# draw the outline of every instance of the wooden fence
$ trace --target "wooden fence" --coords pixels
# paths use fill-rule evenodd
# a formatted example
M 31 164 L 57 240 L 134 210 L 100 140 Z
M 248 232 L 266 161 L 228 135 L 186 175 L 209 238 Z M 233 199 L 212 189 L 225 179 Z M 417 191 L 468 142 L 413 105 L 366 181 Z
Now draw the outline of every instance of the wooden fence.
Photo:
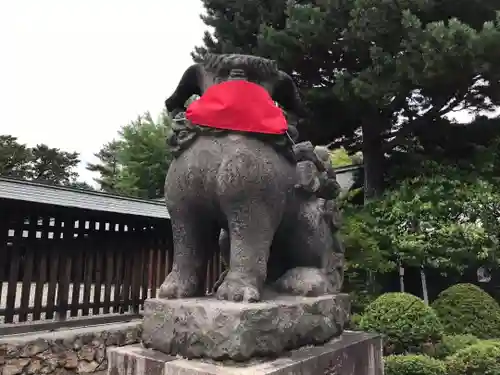
M 57 209 L 33 205 L 11 205 L 2 206 L 0 218 L 0 334 L 21 332 L 82 324 L 82 319 L 114 321 L 139 316 L 145 299 L 157 296 L 157 289 L 171 268 L 172 260 L 172 245 L 170 224 L 168 220 L 131 217 L 124 215 L 101 214 L 73 209 Z M 218 254 L 210 261 L 207 271 L 207 291 L 211 289 L 222 269 Z

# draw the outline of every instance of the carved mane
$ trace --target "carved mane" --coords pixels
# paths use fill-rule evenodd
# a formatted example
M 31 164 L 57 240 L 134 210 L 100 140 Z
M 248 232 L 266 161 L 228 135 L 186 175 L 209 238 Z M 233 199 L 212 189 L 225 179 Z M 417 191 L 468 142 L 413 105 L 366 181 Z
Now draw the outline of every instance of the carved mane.
M 257 56 L 236 54 L 206 54 L 201 64 L 205 70 L 212 73 L 217 76 L 223 75 L 233 69 L 243 69 L 250 80 L 258 80 L 263 81 L 273 79 L 279 75 L 279 70 L 276 61 Z

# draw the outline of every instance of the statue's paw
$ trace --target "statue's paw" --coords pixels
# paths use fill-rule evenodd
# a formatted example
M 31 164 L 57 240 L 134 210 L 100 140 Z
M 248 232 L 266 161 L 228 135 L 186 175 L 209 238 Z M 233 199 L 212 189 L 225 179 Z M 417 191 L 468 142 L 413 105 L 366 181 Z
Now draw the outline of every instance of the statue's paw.
M 159 298 L 170 299 L 176 299 L 193 297 L 198 296 L 198 292 L 197 277 L 190 277 L 187 275 L 181 275 L 177 272 L 173 271 L 169 273 L 169 274 L 161 285 L 159 291 Z
M 258 302 L 260 299 L 260 293 L 258 287 L 247 280 L 249 279 L 242 274 L 229 272 L 218 288 L 216 294 L 218 299 L 237 302 Z
M 287 294 L 305 296 L 311 297 L 335 293 L 338 292 L 330 280 L 321 269 L 313 268 L 298 267 L 288 271 L 275 282 L 273 286 L 278 292 Z

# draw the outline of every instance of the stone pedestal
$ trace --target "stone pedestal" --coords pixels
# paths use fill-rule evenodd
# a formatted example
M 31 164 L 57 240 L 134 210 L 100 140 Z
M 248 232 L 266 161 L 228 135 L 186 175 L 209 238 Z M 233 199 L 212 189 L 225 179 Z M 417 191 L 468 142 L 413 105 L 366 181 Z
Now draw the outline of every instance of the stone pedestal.
M 377 336 L 360 332 L 344 332 L 342 336 L 320 346 L 310 346 L 291 351 L 275 359 L 255 359 L 244 363 L 227 361 L 221 362 L 200 359 L 190 360 L 169 356 L 157 351 L 143 348 L 139 345 L 119 347 L 108 350 L 108 375 L 272 375 L 383 375 L 382 346 L 381 339 Z
M 257 303 L 238 303 L 223 301 L 211 298 L 171 300 L 151 299 L 145 302 L 142 340 L 145 347 L 157 350 L 166 354 L 182 356 L 188 358 L 209 358 L 217 360 L 231 359 L 237 361 L 244 361 L 257 357 L 276 357 L 286 351 L 308 345 L 322 344 L 341 334 L 349 318 L 350 305 L 348 295 L 343 294 L 315 297 L 305 297 L 270 295 L 264 296 L 264 301 Z

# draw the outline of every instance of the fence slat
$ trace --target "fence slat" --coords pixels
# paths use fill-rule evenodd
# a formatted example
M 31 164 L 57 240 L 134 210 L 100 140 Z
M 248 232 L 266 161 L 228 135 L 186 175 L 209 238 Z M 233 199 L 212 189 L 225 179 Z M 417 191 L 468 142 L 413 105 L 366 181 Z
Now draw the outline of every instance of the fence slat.
M 47 272 L 47 252 L 41 251 L 37 258 L 39 260 L 38 267 L 38 276 L 36 280 L 35 291 L 34 303 L 33 314 L 33 320 L 35 321 L 41 319 L 42 306 L 42 302 L 43 298 Z M 41 248 L 42 251 L 45 248 Z
M 68 301 L 69 297 L 69 288 L 71 275 L 72 261 L 71 254 L 70 250 L 63 247 L 64 252 L 62 252 L 61 257 L 61 262 L 59 282 L 58 288 L 57 309 L 56 308 L 58 320 L 65 320 L 67 317 L 67 313 L 69 309 L 69 305 Z M 71 240 L 62 241 L 68 246 L 71 246 Z
M 20 253 L 19 249 L 14 243 L 10 250 L 11 250 L 10 265 L 8 279 L 7 294 L 6 298 L 5 319 L 5 323 L 13 323 L 14 319 L 14 312 L 16 299 L 17 289 L 17 284 L 19 277 Z
M 150 254 L 151 243 L 150 240 L 144 248 L 143 247 L 142 256 L 143 267 L 142 274 L 141 299 L 141 305 L 143 304 L 144 300 L 148 298 L 149 280 L 150 258 L 149 254 Z
M 142 282 L 141 274 L 143 270 L 142 261 L 142 249 L 139 251 L 134 251 L 132 255 L 133 260 L 135 265 L 132 269 L 131 297 L 132 312 L 139 313 L 140 303 L 140 290 Z
M 115 303 L 120 303 L 120 305 L 115 305 L 112 312 L 116 313 L 120 312 L 121 308 L 120 309 L 121 303 L 121 296 L 123 268 L 123 258 L 121 249 L 116 249 L 115 257 L 116 261 L 115 270 L 115 274 L 116 276 L 114 280 L 114 297 L 113 299 Z
M 87 316 L 89 313 L 89 308 L 87 307 L 90 302 L 91 297 L 91 293 L 93 273 L 94 257 L 94 253 L 93 249 L 86 249 L 85 254 L 84 282 L 84 286 L 83 299 L 82 304 L 86 306 L 82 310 L 82 315 Z
M 20 303 L 21 312 L 19 315 L 19 321 L 22 322 L 27 321 L 28 315 L 26 311 L 29 307 L 30 302 L 32 278 L 34 269 L 34 252 L 29 246 L 25 246 L 24 250 L 23 277 L 21 291 L 21 305 Z M 28 236 L 35 236 L 35 230 L 31 230 Z
M 160 245 L 158 250 L 159 252 L 160 262 L 161 268 L 160 266 L 159 281 L 159 285 L 161 285 L 167 275 L 167 257 L 165 251 L 165 240 L 163 239 L 159 239 L 159 245 Z
M 93 301 L 97 302 L 101 302 L 101 291 L 103 267 L 104 254 L 97 252 L 95 255 L 95 269 L 94 290 Z M 99 307 L 95 306 L 92 311 L 93 315 L 99 314 Z
M 123 286 L 121 296 L 122 304 L 123 302 L 122 308 L 122 312 L 128 312 L 130 305 L 130 295 L 131 279 L 134 267 L 133 263 L 133 259 L 130 255 L 130 250 L 129 243 L 126 248 L 126 254 L 124 254 L 124 265 Z
M 84 255 L 86 246 L 88 246 L 88 243 L 86 229 L 86 221 L 75 217 L 72 225 L 74 233 L 73 237 L 72 254 L 72 261 L 71 286 L 72 286 L 70 307 L 70 317 L 75 317 L 79 316 L 80 300 L 80 295 L 82 290 L 82 286 L 85 263 Z
M 73 317 L 79 316 L 78 315 L 80 303 L 80 295 L 83 277 L 84 269 L 84 247 L 80 244 L 86 241 L 79 236 L 83 237 L 83 233 L 79 233 L 78 235 L 80 239 L 79 243 L 76 247 L 76 256 L 74 257 L 75 261 L 73 264 L 72 291 L 70 309 L 70 316 Z
M 10 213 L 6 208 L 1 216 L 0 214 L 0 259 L 5 260 L 6 263 L 0 262 L 0 306 L 4 306 L 4 282 L 6 286 L 8 285 L 5 282 L 7 278 L 8 257 L 9 239 L 9 223 L 8 216 Z
M 112 243 L 110 243 L 106 253 L 106 277 L 104 291 L 104 302 L 105 304 L 103 309 L 103 313 L 106 314 L 110 312 L 112 299 L 112 289 L 114 274 L 115 268 L 114 270 L 115 252 Z
M 49 260 L 48 264 L 49 274 L 49 281 L 47 293 L 47 302 L 46 319 L 53 319 L 57 307 L 56 304 L 56 291 L 58 291 L 60 252 L 58 245 L 64 237 L 65 222 L 59 218 L 54 218 L 52 222 L 53 224 L 53 235 L 52 240 L 47 242 L 49 246 Z
M 23 262 L 23 277 L 21 291 L 21 301 L 20 305 L 21 311 L 19 315 L 19 322 L 27 321 L 28 315 L 25 311 L 30 307 L 31 293 L 31 289 L 35 263 L 35 253 L 34 249 L 36 248 L 42 237 L 42 231 L 38 229 L 40 219 L 43 226 L 43 221 L 38 214 L 31 214 L 29 218 L 27 229 L 27 235 L 26 239 L 23 238 L 24 261 Z
M 156 298 L 157 282 L 157 274 L 156 269 L 157 271 L 156 254 L 156 242 L 152 247 L 149 252 L 150 258 L 149 265 L 150 263 L 150 271 L 149 269 L 150 277 L 150 285 L 151 291 L 150 298 Z
M 50 258 L 49 269 L 49 282 L 47 294 L 47 308 L 46 319 L 53 319 L 55 311 L 55 305 L 56 291 L 58 282 L 59 266 L 59 252 L 56 246 L 52 246 Z

